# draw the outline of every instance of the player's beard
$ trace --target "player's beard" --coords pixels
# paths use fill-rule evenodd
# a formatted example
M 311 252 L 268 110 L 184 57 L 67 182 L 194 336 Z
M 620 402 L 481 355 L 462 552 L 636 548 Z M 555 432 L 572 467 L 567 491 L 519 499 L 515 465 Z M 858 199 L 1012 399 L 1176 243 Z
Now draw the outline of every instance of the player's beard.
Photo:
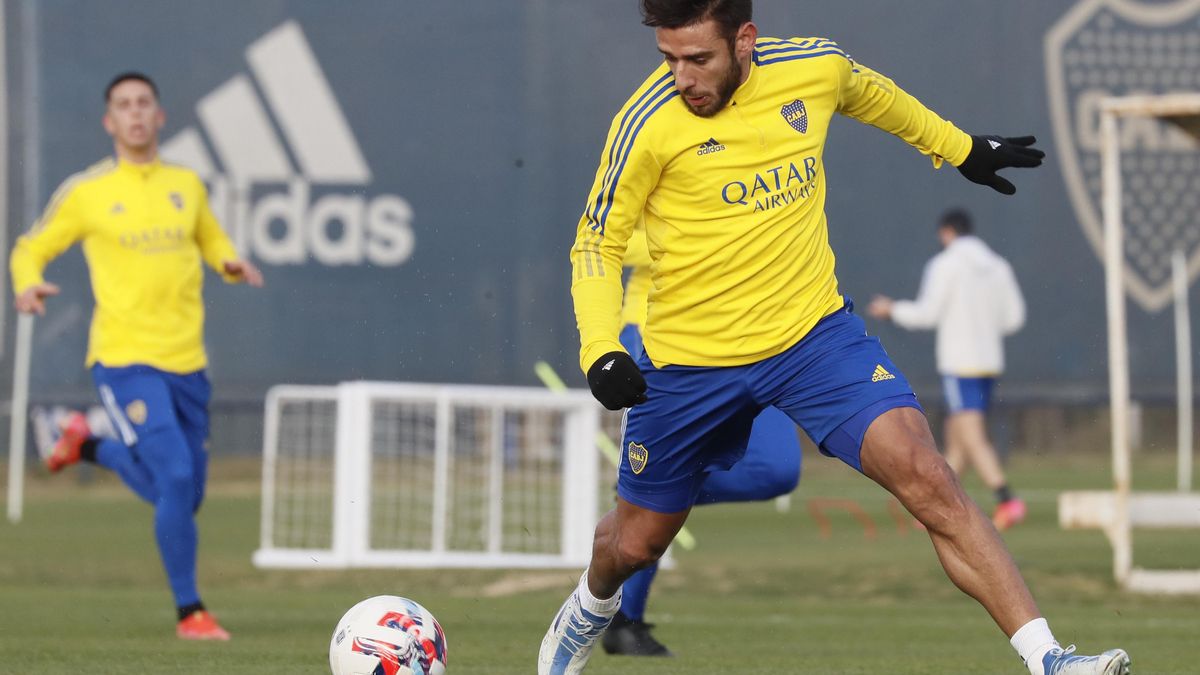
M 740 62 L 733 56 L 731 48 L 731 63 L 718 84 L 712 99 L 707 103 L 699 107 L 692 106 L 687 100 L 685 91 L 683 99 L 685 105 L 694 115 L 705 118 L 712 117 L 725 108 L 742 81 L 742 70 Z

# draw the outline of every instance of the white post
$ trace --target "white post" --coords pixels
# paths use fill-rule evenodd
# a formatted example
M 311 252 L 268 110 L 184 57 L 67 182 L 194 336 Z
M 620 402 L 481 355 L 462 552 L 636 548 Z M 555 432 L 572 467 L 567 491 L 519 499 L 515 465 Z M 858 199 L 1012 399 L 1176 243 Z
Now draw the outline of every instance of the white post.
M 1128 418 L 1130 396 L 1125 308 L 1122 210 L 1118 129 L 1116 113 L 1104 106 L 1101 115 L 1101 147 L 1104 239 L 1107 318 L 1113 467 L 1117 513 L 1110 536 L 1114 546 L 1114 573 L 1118 582 L 1125 583 L 1132 567 L 1129 497 L 1131 477 Z
M 1177 362 L 1178 450 L 1177 475 L 1178 491 L 1187 492 L 1192 489 L 1193 457 L 1193 397 L 1192 360 L 1186 260 L 1182 250 L 1176 250 L 1172 256 L 1172 265 L 1175 308 L 1175 323 Z
M 503 512 L 504 502 L 503 498 L 504 482 L 504 423 L 505 409 L 500 406 L 492 406 L 489 411 L 490 415 L 489 433 L 490 437 L 488 480 L 489 499 L 485 516 L 487 524 L 487 539 L 486 548 L 489 553 L 498 554 L 502 551 L 503 535 Z
M 265 402 L 263 444 L 262 502 L 260 519 L 260 550 L 271 550 L 275 548 L 274 531 L 277 460 L 279 440 L 280 402 L 277 389 L 268 390 Z
M 582 399 L 584 403 L 574 406 L 564 417 L 565 427 L 563 437 L 561 509 L 563 514 L 561 526 L 562 554 L 567 560 L 586 565 L 591 555 L 594 528 L 599 516 L 599 458 L 596 448 L 596 439 L 599 432 L 599 415 L 597 406 L 590 400 Z
M 443 389 L 438 391 L 436 404 L 435 435 L 434 485 L 432 512 L 432 527 L 431 550 L 436 553 L 441 553 L 447 550 L 447 528 L 450 482 L 449 478 L 450 466 L 450 440 L 453 418 L 453 406 L 451 405 L 449 392 Z
M 369 549 L 371 505 L 371 445 L 372 417 L 370 392 L 366 384 L 359 382 L 339 384 L 338 393 L 334 491 L 333 502 L 333 564 L 345 567 L 361 563 Z
M 34 322 L 32 315 L 20 314 L 17 323 L 14 357 L 14 366 L 10 425 L 8 490 L 7 513 L 10 522 L 17 523 L 21 521 L 23 514 L 23 502 L 24 466 L 26 447 L 26 420 L 27 414 L 32 335 Z

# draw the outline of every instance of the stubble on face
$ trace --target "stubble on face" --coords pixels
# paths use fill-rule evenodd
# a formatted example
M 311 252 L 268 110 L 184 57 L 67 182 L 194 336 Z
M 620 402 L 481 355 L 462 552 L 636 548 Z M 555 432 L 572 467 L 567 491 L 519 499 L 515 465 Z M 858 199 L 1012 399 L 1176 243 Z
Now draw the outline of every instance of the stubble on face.
M 742 81 L 742 70 L 741 65 L 735 57 L 730 46 L 730 61 L 729 66 L 717 84 L 716 91 L 711 94 L 701 92 L 683 91 L 682 95 L 683 101 L 688 110 L 698 117 L 707 118 L 714 116 L 726 107 Z M 707 96 L 709 99 L 698 105 L 694 105 L 687 99 L 697 93 Z

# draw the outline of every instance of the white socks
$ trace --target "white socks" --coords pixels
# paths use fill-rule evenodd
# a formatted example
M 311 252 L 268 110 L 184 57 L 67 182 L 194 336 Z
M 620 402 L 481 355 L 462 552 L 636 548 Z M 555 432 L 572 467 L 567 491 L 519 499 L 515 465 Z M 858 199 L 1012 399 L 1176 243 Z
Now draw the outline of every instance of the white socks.
M 606 617 L 614 616 L 620 607 L 622 594 L 620 589 L 613 597 L 606 599 L 597 599 L 591 594 L 588 584 L 588 571 L 585 569 L 578 586 L 577 591 L 581 607 L 591 613 Z
M 1045 654 L 1051 649 L 1060 646 L 1049 629 L 1048 622 L 1043 618 L 1036 618 L 1023 626 L 1010 638 L 1010 643 L 1020 656 L 1032 675 L 1044 675 L 1042 661 Z

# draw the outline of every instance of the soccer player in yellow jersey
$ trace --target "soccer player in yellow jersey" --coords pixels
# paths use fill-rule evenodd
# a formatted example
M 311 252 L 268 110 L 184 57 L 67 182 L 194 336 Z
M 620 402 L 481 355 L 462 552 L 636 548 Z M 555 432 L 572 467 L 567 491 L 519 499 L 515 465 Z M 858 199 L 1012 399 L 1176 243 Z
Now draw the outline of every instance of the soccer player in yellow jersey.
M 985 606 L 1033 675 L 1124 674 L 1130 661 L 1122 649 L 1087 658 L 1060 648 L 993 525 L 967 496 L 937 449 L 926 419 L 908 383 L 839 291 L 825 221 L 823 151 L 829 121 L 836 112 L 891 132 L 940 164 L 950 162 L 968 179 L 1010 195 L 1016 188 L 995 173 L 999 168 L 1039 166 L 1042 156 L 1030 137 L 969 136 L 926 108 L 884 76 L 852 60 L 836 43 L 822 38 L 759 38 L 749 0 L 641 0 L 644 23 L 652 27 L 665 62 L 641 85 L 614 119 L 572 252 L 574 306 L 581 337 L 581 364 L 595 397 L 610 410 L 628 407 L 616 506 L 596 527 L 591 564 L 554 619 L 543 640 L 538 661 L 539 675 L 570 675 L 582 671 L 594 645 L 620 606 L 622 581 L 659 558 L 685 521 L 707 473 L 728 468 L 740 459 L 753 418 L 768 405 L 786 412 L 829 455 L 837 457 L 893 493 L 924 526 L 951 581 Z M 635 361 L 620 345 L 621 264 L 632 229 L 643 218 L 651 257 L 652 279 L 642 357 Z
M 195 583 L 197 532 L 194 516 L 202 501 L 206 481 L 209 389 L 203 340 L 202 261 L 230 281 L 262 286 L 262 275 L 251 262 L 241 259 L 209 209 L 205 189 L 195 172 L 159 161 L 157 137 L 165 119 L 154 83 L 142 73 L 118 75 L 105 90 L 104 127 L 114 140 L 115 156 L 69 178 L 54 194 L 41 219 L 15 244 L 10 264 L 18 311 L 44 314 L 44 300 L 60 291 L 42 277 L 47 264 L 76 242 L 81 242 L 89 270 L 95 302 L 86 361 L 119 439 L 93 437 L 82 414 L 71 415 L 46 462 L 52 472 L 85 458 L 114 471 L 139 496 L 155 507 L 154 531 L 178 613 L 177 635 L 181 638 L 227 640 L 229 635 L 204 608 Z
M 802 453 L 796 424 L 778 408 L 768 407 L 755 417 L 745 443 L 745 454 L 729 470 L 707 472 L 695 500 L 695 505 L 768 500 L 794 492 L 800 480 Z M 618 655 L 660 657 L 671 656 L 672 652 L 655 638 L 651 630 L 653 626 L 644 621 L 645 609 L 658 566 L 657 561 L 631 575 L 622 586 L 620 607 L 602 638 L 602 646 L 607 653 Z M 651 287 L 650 258 L 643 226 L 634 230 L 628 243 L 623 261 L 627 278 L 624 286 L 620 343 L 635 359 L 642 354 L 641 328 L 645 325 L 649 292 Z

